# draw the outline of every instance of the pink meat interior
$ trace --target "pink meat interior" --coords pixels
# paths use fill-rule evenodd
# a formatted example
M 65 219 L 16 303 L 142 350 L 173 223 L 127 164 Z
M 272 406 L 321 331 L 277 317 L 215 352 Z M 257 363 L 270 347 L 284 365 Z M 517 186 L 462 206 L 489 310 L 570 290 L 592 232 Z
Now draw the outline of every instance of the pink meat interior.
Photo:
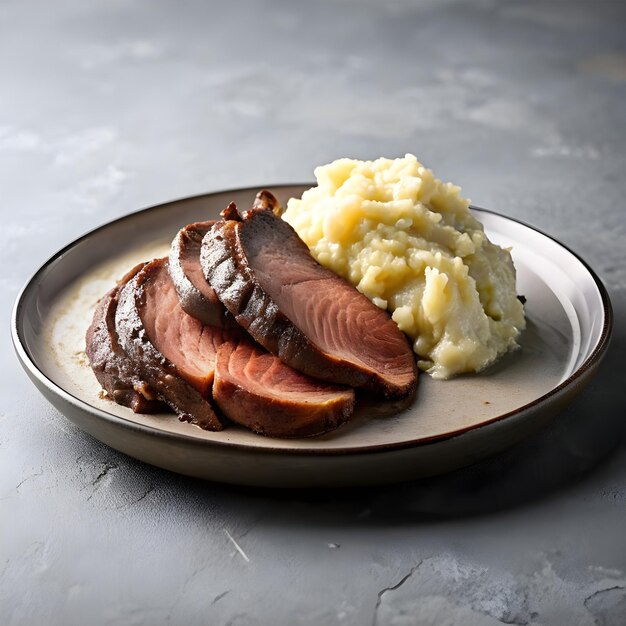
M 140 314 L 149 339 L 158 351 L 177 368 L 179 375 L 186 380 L 205 396 L 209 394 L 214 375 L 217 349 L 225 339 L 225 330 L 205 325 L 182 310 L 165 261 L 152 274 L 151 278 L 144 283 L 144 300 Z
M 231 379 L 255 395 L 269 398 L 273 397 L 283 401 L 317 404 L 327 401 L 335 401 L 339 397 L 352 397 L 352 390 L 328 384 L 305 375 L 286 365 L 276 357 L 250 341 L 231 342 L 220 351 L 219 363 L 220 371 L 226 370 Z

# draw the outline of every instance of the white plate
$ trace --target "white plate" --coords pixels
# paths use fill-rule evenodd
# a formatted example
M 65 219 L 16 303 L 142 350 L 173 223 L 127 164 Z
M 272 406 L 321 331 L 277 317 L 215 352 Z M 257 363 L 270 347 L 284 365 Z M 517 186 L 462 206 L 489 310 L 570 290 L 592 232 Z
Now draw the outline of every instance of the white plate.
M 111 446 L 134 457 L 170 470 L 208 479 L 243 484 L 273 486 L 332 486 L 400 481 L 447 471 L 476 461 L 509 446 L 531 432 L 568 404 L 595 372 L 608 344 L 612 323 L 610 300 L 599 279 L 582 260 L 555 240 L 526 225 L 482 209 L 474 209 L 493 242 L 511 248 L 518 274 L 518 293 L 525 295 L 528 326 L 521 339 L 521 348 L 483 373 L 440 382 L 421 374 L 416 402 L 400 412 L 388 404 L 361 406 L 352 422 L 327 435 L 310 439 L 286 440 L 265 438 L 233 426 L 215 434 L 178 421 L 173 415 L 138 415 L 99 396 L 100 389 L 84 355 L 84 336 L 97 300 L 134 263 L 164 255 L 177 229 L 190 222 L 213 218 L 232 200 L 242 207 L 250 204 L 258 188 L 227 191 L 180 200 L 140 211 L 95 229 L 58 252 L 37 271 L 18 296 L 13 315 L 12 331 L 15 348 L 26 372 L 48 400 L 82 429 Z M 271 187 L 282 203 L 292 196 L 300 196 L 306 185 Z

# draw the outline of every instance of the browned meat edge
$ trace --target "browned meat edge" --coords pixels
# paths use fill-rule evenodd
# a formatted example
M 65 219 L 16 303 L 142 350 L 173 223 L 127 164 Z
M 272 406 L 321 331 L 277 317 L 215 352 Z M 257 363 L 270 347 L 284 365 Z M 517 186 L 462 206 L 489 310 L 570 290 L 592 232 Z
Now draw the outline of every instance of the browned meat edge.
M 140 380 L 134 367 L 120 345 L 115 327 L 115 317 L 119 293 L 123 286 L 141 270 L 144 264 L 140 263 L 132 269 L 108 292 L 100 300 L 94 312 L 93 320 L 86 333 L 86 352 L 93 372 L 109 398 L 121 405 L 129 407 L 136 413 L 151 413 L 163 411 L 166 407 L 157 398 L 156 392 L 144 381 Z
M 180 420 L 195 424 L 207 430 L 220 431 L 223 427 L 210 405 L 195 388 L 178 376 L 176 367 L 165 358 L 154 346 L 148 337 L 142 322 L 140 312 L 144 302 L 143 284 L 150 279 L 151 273 L 167 260 L 158 259 L 146 265 L 121 291 L 116 314 L 116 326 L 121 346 L 129 357 L 140 376 L 148 382 L 162 400 L 172 408 Z
M 183 310 L 207 325 L 222 327 L 230 327 L 237 324 L 219 300 L 211 287 L 203 277 L 200 265 L 200 254 L 202 240 L 215 221 L 211 220 L 189 224 L 179 231 L 172 242 L 169 257 L 169 271 Z M 197 264 L 199 281 L 194 275 L 187 271 L 187 267 L 192 263 Z

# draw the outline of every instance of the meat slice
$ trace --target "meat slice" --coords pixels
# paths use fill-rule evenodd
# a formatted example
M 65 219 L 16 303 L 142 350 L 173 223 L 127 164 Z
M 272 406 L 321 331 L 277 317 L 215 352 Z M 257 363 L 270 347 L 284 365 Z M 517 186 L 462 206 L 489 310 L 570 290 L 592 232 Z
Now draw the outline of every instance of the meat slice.
M 237 323 L 221 302 L 204 276 L 200 262 L 201 244 L 205 235 L 215 223 L 214 219 L 189 224 L 180 230 L 172 242 L 169 257 L 169 272 L 179 297 L 180 303 L 184 311 L 208 325 L 230 328 L 236 327 Z M 270 192 L 258 194 L 252 209 L 270 210 L 279 215 L 282 209 L 276 198 Z M 225 211 L 236 211 L 236 206 L 232 203 Z
M 180 420 L 190 422 L 208 430 L 221 430 L 222 426 L 207 399 L 209 395 L 213 380 L 216 350 L 223 339 L 224 330 L 204 325 L 198 320 L 185 313 L 181 308 L 175 288 L 170 278 L 166 259 L 158 259 L 146 265 L 121 291 L 116 314 L 116 326 L 121 345 L 139 374 L 176 413 Z
M 346 387 L 332 386 L 303 374 L 287 366 L 279 359 L 245 337 L 224 342 L 218 349 L 213 394 L 215 404 L 232 420 L 260 434 L 277 437 L 300 437 L 317 435 L 334 429 L 349 419 L 353 411 L 355 399 L 353 390 Z
M 169 272 L 179 297 L 181 307 L 186 312 L 206 324 L 221 327 L 227 327 L 236 324 L 219 300 L 213 290 L 204 277 L 200 263 L 200 255 L 202 239 L 215 222 L 211 221 L 191 223 L 179 231 L 172 242 L 169 258 Z
M 292 227 L 270 210 L 258 208 L 245 212 L 243 219 L 230 207 L 224 213 L 225 219 L 212 227 L 203 240 L 201 258 L 204 275 L 228 310 L 253 338 L 288 365 L 311 376 L 338 383 L 367 388 L 390 397 L 405 397 L 415 393 L 417 374 L 415 358 L 406 338 L 389 316 L 337 275 L 317 263 Z
M 129 407 L 136 413 L 152 413 L 164 410 L 164 405 L 158 401 L 156 392 L 144 381 L 139 379 L 131 362 L 120 345 L 115 327 L 115 315 L 118 303 L 119 292 L 145 265 L 141 263 L 132 269 L 108 292 L 102 297 L 95 309 L 92 322 L 86 333 L 86 352 L 93 372 L 109 398 L 121 405 Z

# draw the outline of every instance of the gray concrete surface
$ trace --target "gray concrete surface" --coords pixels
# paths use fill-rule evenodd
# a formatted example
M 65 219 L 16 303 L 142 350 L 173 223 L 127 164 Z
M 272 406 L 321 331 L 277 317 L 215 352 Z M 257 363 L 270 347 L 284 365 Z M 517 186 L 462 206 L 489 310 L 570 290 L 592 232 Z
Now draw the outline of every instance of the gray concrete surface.
M 0 263 L 2 345 L 0 427 L 0 625 L 207 624 L 241 626 L 262 624 L 439 625 L 474 624 L 626 625 L 626 450 L 624 421 L 626 278 L 626 5 L 622 2 L 373 1 L 299 2 L 261 0 L 227 3 L 112 0 L 108 2 L 7 0 L 0 2 Z M 10 308 L 22 283 L 49 255 L 87 229 L 136 209 L 173 198 L 224 188 L 310 179 L 313 166 L 339 156 L 369 157 L 401 155 L 410 150 L 442 177 L 457 182 L 474 202 L 535 225 L 556 237 L 583 256 L 608 286 L 616 313 L 615 340 L 600 374 L 580 399 L 539 435 L 503 455 L 451 475 L 392 487 L 335 492 L 272 492 L 202 483 L 145 466 L 90 439 L 49 406 L 28 381 L 12 353 L 8 331 Z

